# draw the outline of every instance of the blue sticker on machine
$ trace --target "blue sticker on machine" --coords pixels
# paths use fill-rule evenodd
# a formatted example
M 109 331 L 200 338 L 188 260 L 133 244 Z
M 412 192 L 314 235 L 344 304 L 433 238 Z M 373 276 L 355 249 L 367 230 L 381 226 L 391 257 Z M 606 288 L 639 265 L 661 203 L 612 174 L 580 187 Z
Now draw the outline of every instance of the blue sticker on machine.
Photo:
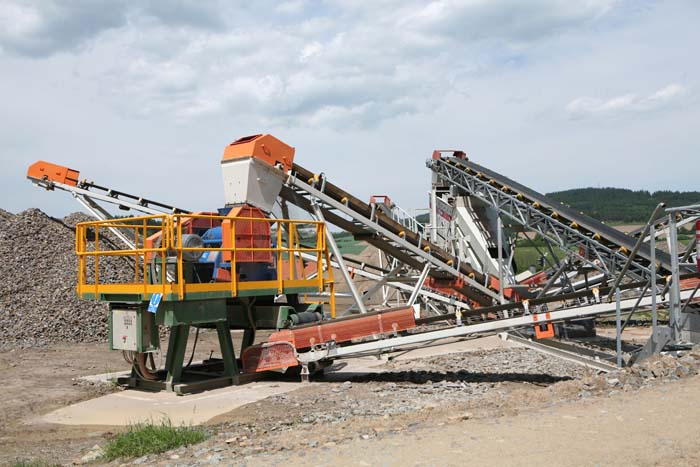
M 154 293 L 151 297 L 147 310 L 152 313 L 156 313 L 162 298 L 162 293 Z

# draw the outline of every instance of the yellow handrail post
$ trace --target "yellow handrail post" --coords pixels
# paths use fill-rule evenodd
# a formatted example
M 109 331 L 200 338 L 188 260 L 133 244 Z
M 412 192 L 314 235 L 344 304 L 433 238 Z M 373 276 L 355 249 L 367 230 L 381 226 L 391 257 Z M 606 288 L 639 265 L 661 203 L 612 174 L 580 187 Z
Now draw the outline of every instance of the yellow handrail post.
M 147 254 L 145 251 L 143 254 L 143 266 L 142 264 L 143 272 L 143 288 L 144 298 L 147 294 L 148 276 L 147 262 L 146 260 Z M 146 226 L 147 221 L 144 218 L 142 221 L 142 234 L 143 248 L 146 249 L 146 241 L 148 232 Z M 152 256 L 155 257 L 155 253 L 151 253 Z M 136 230 L 138 233 L 138 227 Z M 138 248 L 138 245 L 135 246 Z
M 161 281 L 162 293 L 165 297 L 166 290 L 167 270 L 167 264 L 166 251 L 170 244 L 171 240 L 170 235 L 170 231 L 172 222 L 170 216 L 161 220 L 161 243 L 159 252 L 161 257 Z
M 82 240 L 84 233 L 84 227 L 78 224 L 76 231 L 76 250 L 78 257 L 78 282 L 77 287 L 78 297 L 82 299 L 82 286 L 84 279 L 83 273 L 84 271 L 84 263 L 85 261 L 83 253 L 84 251 L 82 244 Z
M 316 236 L 316 246 L 317 258 L 316 267 L 317 271 L 318 283 L 319 292 L 322 292 L 324 288 L 323 276 L 324 272 L 323 270 L 322 243 L 322 239 L 325 234 L 323 225 L 317 223 Z
M 180 218 L 174 216 L 174 219 L 177 219 L 177 262 L 178 280 L 178 295 L 180 300 L 184 300 L 184 280 L 182 260 L 182 224 Z
M 232 295 L 233 297 L 237 296 L 238 287 L 237 280 L 237 275 L 236 271 L 237 267 L 236 248 L 236 220 L 231 218 L 231 249 L 230 247 L 231 255 L 231 268 L 230 275 L 231 279 Z
M 139 283 L 139 256 L 138 254 L 139 244 L 138 225 L 133 226 L 134 244 L 134 283 Z
M 330 283 L 329 289 L 330 299 L 331 317 L 333 320 L 336 316 L 335 299 L 334 291 L 335 287 L 335 284 L 332 280 Z
M 95 276 L 94 283 L 95 293 L 95 299 L 99 298 L 98 297 L 99 273 L 99 226 L 95 224 L 95 246 L 94 250 L 95 256 L 94 254 L 95 262 L 94 260 Z
M 335 297 L 334 293 L 335 289 L 335 283 L 333 275 L 330 257 L 327 247 L 327 241 L 325 233 L 325 229 L 322 237 L 323 243 L 323 250 L 325 253 L 325 257 L 327 266 L 328 276 L 327 284 L 329 285 L 330 302 L 331 312 L 331 318 L 335 318 L 336 313 L 335 304 Z M 323 229 L 327 228 L 324 224 Z
M 278 293 L 283 293 L 283 280 L 282 275 L 283 271 L 282 254 L 282 225 L 283 221 L 279 220 L 277 223 L 277 273 L 278 289 Z
M 295 280 L 296 276 L 296 247 L 297 241 L 296 228 L 296 224 L 290 222 L 289 225 L 288 257 L 289 265 L 289 272 L 291 280 Z

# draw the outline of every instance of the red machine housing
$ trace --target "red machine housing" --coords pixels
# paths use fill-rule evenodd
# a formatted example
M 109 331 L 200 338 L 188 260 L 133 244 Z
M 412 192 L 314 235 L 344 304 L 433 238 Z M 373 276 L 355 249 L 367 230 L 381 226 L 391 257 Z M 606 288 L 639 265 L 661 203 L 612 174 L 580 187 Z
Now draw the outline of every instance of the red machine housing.
M 332 321 L 323 322 L 319 324 L 311 324 L 283 330 L 274 333 L 269 337 L 268 342 L 289 342 L 297 349 L 303 349 L 331 341 L 338 343 L 350 341 L 354 339 L 372 337 L 377 338 L 381 336 L 411 329 L 416 326 L 413 307 L 393 309 L 346 318 L 338 318 Z
M 234 254 L 236 263 L 254 262 L 259 263 L 267 263 L 272 262 L 271 243 L 271 231 L 270 222 L 263 220 L 257 221 L 253 219 L 267 219 L 265 213 L 260 209 L 250 206 L 233 207 L 227 216 L 229 219 L 222 221 L 222 248 L 229 248 L 235 247 L 237 251 L 233 254 L 229 251 L 223 251 L 223 261 L 232 261 Z M 235 233 L 235 245 L 231 245 L 232 228 Z M 265 251 L 246 251 L 246 249 L 268 249 Z

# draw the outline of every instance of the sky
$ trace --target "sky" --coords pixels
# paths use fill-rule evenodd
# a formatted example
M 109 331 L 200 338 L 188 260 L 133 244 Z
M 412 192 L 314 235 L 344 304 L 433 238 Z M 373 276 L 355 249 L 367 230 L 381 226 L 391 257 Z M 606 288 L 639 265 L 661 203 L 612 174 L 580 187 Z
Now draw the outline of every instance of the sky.
M 294 161 L 365 200 L 372 194 L 387 194 L 405 209 L 427 207 L 430 173 L 425 164 L 434 149 L 462 149 L 474 161 L 542 192 L 587 186 L 685 190 L 700 190 L 700 1 L 594 0 L 473 0 L 424 2 L 408 0 L 310 1 L 84 0 L 0 0 L 0 207 L 15 213 L 34 206 L 59 217 L 81 207 L 67 194 L 36 189 L 25 177 L 28 165 L 42 159 L 81 171 L 81 178 L 191 210 L 211 210 L 224 204 L 219 162 L 225 146 L 241 136 L 269 132 L 297 149 Z

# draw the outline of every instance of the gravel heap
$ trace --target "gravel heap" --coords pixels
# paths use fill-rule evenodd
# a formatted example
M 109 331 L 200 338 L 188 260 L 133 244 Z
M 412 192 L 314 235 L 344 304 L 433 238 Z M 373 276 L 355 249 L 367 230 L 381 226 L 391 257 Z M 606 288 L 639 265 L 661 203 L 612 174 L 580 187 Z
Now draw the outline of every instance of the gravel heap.
M 692 350 L 683 352 L 677 358 L 667 354 L 653 356 L 630 367 L 609 373 L 604 377 L 600 377 L 595 379 L 585 378 L 581 381 L 582 387 L 580 397 L 586 397 L 595 393 L 603 393 L 607 391 L 613 393 L 617 391 L 634 391 L 645 387 L 678 380 L 683 378 L 700 374 L 700 347 L 696 345 Z
M 0 209 L 0 222 L 1 222 L 10 218 L 14 216 L 15 215 L 11 213 L 2 209 Z
M 91 219 L 82 213 L 71 214 L 62 220 L 53 218 L 37 209 L 30 209 L 14 215 L 0 214 L 0 281 L 0 349 L 23 348 L 46 345 L 50 343 L 104 341 L 108 335 L 107 303 L 79 300 L 76 293 L 77 275 L 77 258 L 75 254 L 75 223 Z M 109 280 L 128 279 L 129 264 L 120 257 L 101 265 L 99 273 Z M 100 248 L 108 247 L 105 243 L 100 242 Z

